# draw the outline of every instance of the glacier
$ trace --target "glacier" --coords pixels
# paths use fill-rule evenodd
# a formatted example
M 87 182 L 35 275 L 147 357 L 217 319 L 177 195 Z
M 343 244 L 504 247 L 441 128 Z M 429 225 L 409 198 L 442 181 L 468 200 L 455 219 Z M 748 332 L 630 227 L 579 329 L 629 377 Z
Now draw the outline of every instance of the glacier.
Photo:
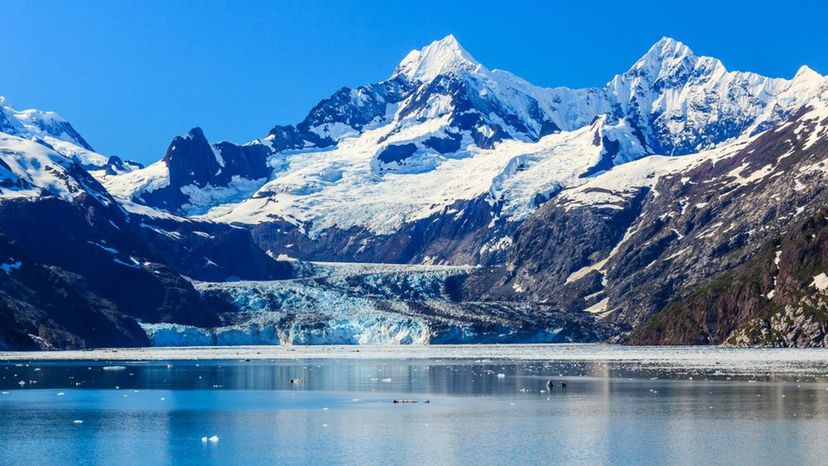
M 597 325 L 584 325 L 588 318 L 560 313 L 531 304 L 479 303 L 461 302 L 453 298 L 454 288 L 475 268 L 458 266 L 446 266 L 295 262 L 299 278 L 274 281 L 194 282 L 195 287 L 208 298 L 226 301 L 237 310 L 221 315 L 222 326 L 207 328 L 168 323 L 141 323 L 153 346 L 276 345 L 343 345 L 486 343 L 551 343 L 576 341 L 598 341 L 602 334 Z

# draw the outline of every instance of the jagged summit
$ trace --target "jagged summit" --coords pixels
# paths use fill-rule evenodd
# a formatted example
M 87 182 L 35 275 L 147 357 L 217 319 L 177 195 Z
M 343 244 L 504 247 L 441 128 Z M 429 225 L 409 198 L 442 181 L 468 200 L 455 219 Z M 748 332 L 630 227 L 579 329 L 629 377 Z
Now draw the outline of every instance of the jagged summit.
M 640 68 L 649 64 L 658 64 L 673 63 L 685 60 L 692 60 L 696 58 L 695 54 L 688 46 L 681 42 L 672 38 L 666 37 L 662 37 L 648 49 L 648 50 L 636 63 L 632 69 Z
M 822 79 L 805 67 L 796 80 L 767 78 L 754 73 L 727 71 L 718 59 L 696 55 L 686 44 L 666 36 L 657 41 L 630 68 L 599 89 L 540 88 L 512 74 L 492 72 L 474 59 L 452 34 L 408 54 L 389 79 L 353 88 L 342 88 L 311 109 L 305 119 L 293 125 L 274 127 L 266 138 L 243 145 L 209 143 L 200 132 L 174 139 L 164 164 L 105 180 L 105 185 L 119 196 L 184 215 L 203 215 L 214 220 L 252 224 L 282 220 L 292 225 L 311 225 L 314 235 L 326 228 L 367 228 L 374 232 L 390 233 L 406 222 L 419 221 L 456 202 L 488 195 L 495 184 L 496 208 L 505 220 L 512 205 L 528 206 L 521 218 L 558 190 L 648 155 L 688 155 L 777 126 L 817 93 Z M 574 137 L 597 120 L 603 122 L 599 131 L 593 130 L 588 138 Z M 342 193 L 364 193 L 356 202 L 343 202 Z M 564 166 L 563 160 L 573 153 L 589 154 Z
M 466 71 L 476 71 L 484 67 L 478 62 L 460 45 L 455 36 L 450 34 L 442 39 L 431 43 L 422 49 L 411 51 L 395 69 L 391 78 L 402 75 L 412 81 L 428 82 L 440 75 L 460 73 Z
M 722 65 L 720 61 L 714 58 L 704 57 L 697 57 L 690 48 L 683 43 L 671 38 L 663 37 L 649 48 L 647 52 L 632 65 L 625 73 L 618 75 L 609 83 L 609 87 L 634 87 L 644 84 L 650 84 L 660 81 L 671 81 L 680 85 L 695 67 L 704 67 L 709 74 Z
M 808 66 L 803 64 L 797 71 L 794 77 L 794 81 L 812 81 L 816 80 L 820 81 L 824 79 L 824 76 L 820 74 Z

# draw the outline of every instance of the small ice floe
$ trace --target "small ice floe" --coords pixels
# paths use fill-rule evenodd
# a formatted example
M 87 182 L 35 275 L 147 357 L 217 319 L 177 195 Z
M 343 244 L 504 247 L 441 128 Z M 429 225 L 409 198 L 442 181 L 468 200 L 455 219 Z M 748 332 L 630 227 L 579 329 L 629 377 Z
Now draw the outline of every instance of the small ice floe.
M 10 393 L 6 391 L 2 391 L 4 392 L 0 392 L 0 395 L 7 395 Z
M 124 366 L 104 366 L 102 369 L 106 371 L 117 371 L 124 370 L 127 368 Z
M 503 373 L 499 373 L 495 376 L 499 379 L 505 378 L 505 374 Z
M 201 438 L 201 442 L 204 444 L 209 443 L 216 443 L 220 440 L 218 435 L 213 435 L 209 437 L 205 436 Z
M 326 428 L 330 426 L 327 424 L 321 424 L 323 425 L 321 426 Z
M 58 391 L 57 396 L 63 396 L 66 394 L 63 392 L 59 392 Z
M 83 424 L 84 421 L 79 419 L 77 419 L 72 422 L 77 425 L 82 424 Z
M 167 399 L 165 397 L 161 397 L 160 399 L 161 401 L 165 401 Z
M 383 378 L 381 381 L 384 383 L 390 383 L 392 382 L 392 378 Z

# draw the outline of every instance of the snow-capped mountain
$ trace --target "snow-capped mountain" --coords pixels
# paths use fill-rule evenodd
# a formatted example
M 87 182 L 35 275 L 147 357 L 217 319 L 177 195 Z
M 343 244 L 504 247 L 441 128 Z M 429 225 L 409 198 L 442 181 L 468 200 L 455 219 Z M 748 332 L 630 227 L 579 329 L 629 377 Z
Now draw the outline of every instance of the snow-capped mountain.
M 505 266 L 478 278 L 472 285 L 472 296 L 489 295 L 486 299 L 542 301 L 594 313 L 601 320 L 612 321 L 634 331 L 633 341 L 645 344 L 722 344 L 767 344 L 785 346 L 824 346 L 828 312 L 822 291 L 812 285 L 828 268 L 823 251 L 828 177 L 828 86 L 814 99 L 774 129 L 682 157 L 649 157 L 630 163 L 591 179 L 587 184 L 562 192 L 517 229 L 511 254 Z
M 174 138 L 161 160 L 145 167 L 97 154 L 70 124 L 53 113 L 0 107 L 0 256 L 0 347 L 60 347 L 111 344 L 110 332 L 126 344 L 389 343 L 625 340 L 642 343 L 713 343 L 823 346 L 828 344 L 824 248 L 828 149 L 828 79 L 803 66 L 791 80 L 727 70 L 717 59 L 695 55 L 686 45 L 665 37 L 630 67 L 598 89 L 540 88 L 504 71 L 485 68 L 451 36 L 409 53 L 385 80 L 353 89 L 344 87 L 316 105 L 300 123 L 274 127 L 265 137 L 242 144 L 210 142 L 199 127 Z M 70 296 L 69 314 L 60 314 L 56 296 Z M 307 260 L 402 264 L 317 264 Z M 83 328 L 84 319 L 94 320 L 102 331 Z M 272 259 L 284 255 L 302 260 L 289 263 Z
M 35 141 L 68 158 L 76 161 L 85 169 L 92 171 L 113 175 L 127 172 L 135 169 L 142 168 L 141 164 L 131 161 L 124 161 L 116 156 L 105 156 L 96 152 L 71 124 L 55 112 L 34 109 L 16 110 L 8 103 L 5 97 L 0 96 L 0 133 Z
M 262 245 L 271 251 L 305 258 L 475 263 L 503 259 L 493 253 L 510 241 L 509 232 L 557 192 L 586 183 L 591 176 L 651 154 L 682 155 L 709 149 L 723 142 L 774 127 L 815 96 L 826 79 L 804 66 L 791 80 L 768 78 L 752 73 L 727 71 L 719 60 L 695 55 L 685 44 L 665 37 L 656 43 L 629 70 L 612 78 L 602 89 L 539 88 L 505 71 L 488 69 L 473 58 L 452 35 L 408 54 L 385 81 L 353 89 L 343 88 L 313 108 L 304 120 L 295 126 L 277 126 L 265 137 L 240 146 L 225 142 L 210 145 L 198 129 L 175 139 L 162 160 L 142 170 L 101 179 L 113 195 L 179 214 L 253 226 Z M 465 224 L 466 237 L 476 237 L 471 243 L 457 244 L 458 233 L 444 224 Z
M 0 324 L 0 348 L 48 348 L 148 344 L 147 336 L 134 320 L 215 325 L 217 312 L 229 307 L 205 300 L 185 277 L 210 280 L 257 279 L 283 278 L 289 274 L 290 266 L 271 259 L 253 243 L 249 231 L 211 222 L 194 222 L 113 198 L 82 163 L 77 153 L 92 154 L 84 140 L 68 124 L 52 114 L 33 110 L 13 112 L 4 107 L 6 131 L 0 131 Z M 91 173 L 102 173 L 106 170 L 95 166 Z

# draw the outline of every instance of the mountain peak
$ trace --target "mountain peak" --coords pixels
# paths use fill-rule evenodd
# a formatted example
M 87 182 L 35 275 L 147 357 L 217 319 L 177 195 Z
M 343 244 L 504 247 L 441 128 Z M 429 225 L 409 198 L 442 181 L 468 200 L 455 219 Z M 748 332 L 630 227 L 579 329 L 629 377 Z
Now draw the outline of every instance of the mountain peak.
M 630 71 L 649 70 L 670 70 L 685 62 L 690 62 L 695 61 L 696 57 L 690 48 L 683 43 L 674 39 L 667 37 L 663 37 L 658 41 L 652 45 L 648 51 L 634 64 Z
M 466 71 L 474 71 L 483 68 L 459 43 L 453 34 L 449 34 L 441 40 L 437 40 L 420 50 L 412 50 L 396 68 L 393 77 L 403 75 L 410 80 L 428 82 L 440 75 L 451 74 L 456 74 Z
M 197 139 L 202 140 L 202 139 L 206 141 L 206 138 L 204 134 L 202 129 L 199 127 L 195 127 L 191 129 L 190 129 L 187 134 L 182 136 L 183 138 L 188 139 Z
M 824 77 L 818 73 L 808 66 L 803 64 L 798 70 L 793 79 L 797 81 L 804 80 L 802 81 L 820 80 Z

